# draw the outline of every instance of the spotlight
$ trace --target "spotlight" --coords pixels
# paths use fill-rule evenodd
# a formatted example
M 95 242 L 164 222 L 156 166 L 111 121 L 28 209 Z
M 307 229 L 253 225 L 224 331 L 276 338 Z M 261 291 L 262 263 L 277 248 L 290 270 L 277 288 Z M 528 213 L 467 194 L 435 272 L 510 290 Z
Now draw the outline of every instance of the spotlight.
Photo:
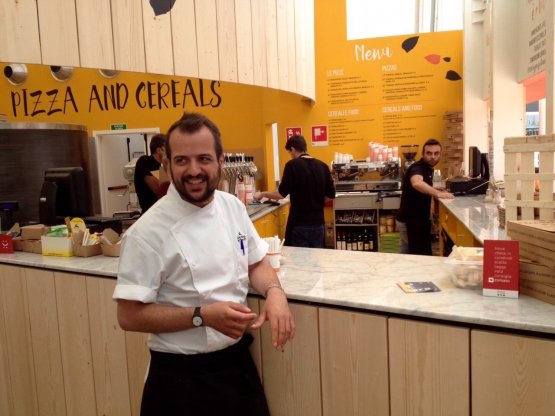
M 73 73 L 73 67 L 65 66 L 50 66 L 50 70 L 52 75 L 55 79 L 59 81 L 64 82 L 70 79 Z
M 25 82 L 28 76 L 27 67 L 23 64 L 10 64 L 5 66 L 3 71 L 6 78 L 11 84 L 15 85 L 19 85 Z

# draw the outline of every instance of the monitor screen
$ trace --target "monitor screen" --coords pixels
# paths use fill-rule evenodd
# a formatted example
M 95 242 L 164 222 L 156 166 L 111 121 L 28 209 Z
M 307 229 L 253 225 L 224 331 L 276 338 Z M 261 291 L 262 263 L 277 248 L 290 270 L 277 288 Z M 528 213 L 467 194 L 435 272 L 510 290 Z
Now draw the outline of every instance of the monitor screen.
M 468 176 L 471 178 L 478 178 L 481 174 L 482 170 L 481 166 L 482 162 L 481 152 L 479 151 L 478 147 L 474 146 L 469 146 L 469 170 Z
M 90 202 L 87 179 L 83 168 L 79 167 L 46 168 L 39 204 L 39 210 L 41 218 L 41 222 L 50 225 L 60 222 L 60 218 L 69 217 L 85 217 L 90 215 Z

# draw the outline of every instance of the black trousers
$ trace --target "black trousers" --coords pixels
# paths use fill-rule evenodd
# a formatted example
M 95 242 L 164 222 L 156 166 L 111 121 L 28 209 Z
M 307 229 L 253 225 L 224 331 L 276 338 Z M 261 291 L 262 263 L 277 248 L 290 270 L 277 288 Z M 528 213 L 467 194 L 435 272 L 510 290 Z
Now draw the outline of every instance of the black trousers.
M 222 415 L 261 416 L 269 415 L 267 403 L 257 370 L 248 349 L 253 340 L 251 334 L 247 334 L 236 344 L 223 350 L 205 354 L 185 355 L 151 351 L 151 360 L 149 372 L 144 389 L 141 407 L 141 416 L 171 416 L 175 415 L 208 416 Z
M 409 254 L 424 255 L 432 255 L 431 221 L 428 219 L 420 221 L 411 220 L 406 222 L 407 231 L 409 247 Z

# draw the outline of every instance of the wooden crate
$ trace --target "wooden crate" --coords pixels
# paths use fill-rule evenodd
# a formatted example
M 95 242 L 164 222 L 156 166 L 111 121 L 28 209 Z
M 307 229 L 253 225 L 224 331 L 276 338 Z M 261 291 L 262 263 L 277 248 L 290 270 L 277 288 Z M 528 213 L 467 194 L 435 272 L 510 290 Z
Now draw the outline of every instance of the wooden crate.
M 555 143 L 554 137 L 550 135 L 544 136 L 530 136 L 506 138 L 504 143 L 505 165 L 505 213 L 506 221 L 522 219 L 527 220 L 539 219 L 546 220 L 551 220 L 555 219 L 554 185 L 555 177 L 554 161 Z M 539 152 L 539 172 L 535 173 L 534 162 L 534 152 Z M 539 184 L 539 192 L 536 192 L 535 183 Z

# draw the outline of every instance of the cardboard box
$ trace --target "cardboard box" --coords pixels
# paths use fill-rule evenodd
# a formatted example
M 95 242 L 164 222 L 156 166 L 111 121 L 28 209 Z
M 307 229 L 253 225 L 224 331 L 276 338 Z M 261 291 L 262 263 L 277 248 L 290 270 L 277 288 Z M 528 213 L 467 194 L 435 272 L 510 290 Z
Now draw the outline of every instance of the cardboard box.
M 84 234 L 81 230 L 72 234 L 73 245 L 75 256 L 82 257 L 89 257 L 98 255 L 102 254 L 102 252 L 100 244 L 88 245 L 82 245 Z
M 27 252 L 39 254 L 42 254 L 42 244 L 41 240 L 21 240 L 22 247 L 22 251 Z
M 70 237 L 58 237 L 44 236 L 44 234 L 41 238 L 42 246 L 42 254 L 45 256 L 55 256 L 70 257 L 75 255 L 73 241 Z
M 528 281 L 529 280 L 525 280 L 520 282 L 520 291 L 521 293 L 540 300 L 551 304 L 555 304 L 555 285 L 551 285 L 547 284 Z
M 555 271 L 553 268 L 529 261 L 521 258 L 520 263 L 520 276 L 521 280 L 528 280 L 526 281 L 555 285 Z
M 120 257 L 121 241 L 121 235 L 109 228 L 102 232 L 101 246 L 102 254 L 106 256 L 115 257 Z
M 42 236 L 49 231 L 50 227 L 46 226 L 42 224 L 35 224 L 21 227 L 21 238 L 24 240 L 40 240 Z
M 520 259 L 526 259 L 538 263 L 547 267 L 555 268 L 555 252 L 533 244 L 527 242 L 519 241 L 519 245 Z
M 516 221 L 507 221 L 507 234 L 511 239 L 521 241 L 527 243 L 555 252 L 555 220 L 520 220 Z
M 14 251 L 23 251 L 23 241 L 21 238 L 21 236 L 16 236 L 18 237 L 14 237 L 13 240 Z

